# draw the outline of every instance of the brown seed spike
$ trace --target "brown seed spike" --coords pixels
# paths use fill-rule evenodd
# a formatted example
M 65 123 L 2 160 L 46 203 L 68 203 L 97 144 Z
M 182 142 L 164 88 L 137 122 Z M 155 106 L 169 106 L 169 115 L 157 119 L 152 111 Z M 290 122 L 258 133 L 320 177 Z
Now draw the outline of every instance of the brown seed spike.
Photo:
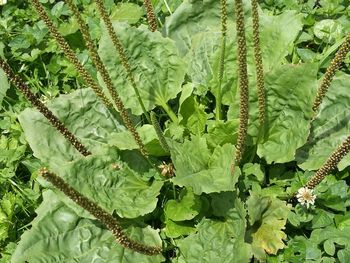
M 318 89 L 316 97 L 312 108 L 315 114 L 318 112 L 320 104 L 321 104 L 330 85 L 336 72 L 340 67 L 347 54 L 350 50 L 350 33 L 348 33 L 348 34 L 345 39 L 345 40 L 340 47 L 331 63 L 327 69 L 322 81 Z
M 83 144 L 76 138 L 52 112 L 32 93 L 27 85 L 17 76 L 13 73 L 9 65 L 5 61 L 0 58 L 0 66 L 14 86 L 16 86 L 40 113 L 42 113 L 51 124 L 53 126 L 77 149 L 82 155 L 86 156 L 91 154 Z
M 307 183 L 305 187 L 312 189 L 320 183 L 331 171 L 335 169 L 339 162 L 349 153 L 350 149 L 350 134 L 346 139 L 331 155 L 326 161 L 324 164 Z
M 120 114 L 125 126 L 131 133 L 139 147 L 142 154 L 146 157 L 149 155 L 139 135 L 131 121 L 127 111 L 122 101 L 113 86 L 112 81 L 108 72 L 96 50 L 95 46 L 90 36 L 89 31 L 81 16 L 79 11 L 77 7 L 72 0 L 64 0 L 72 11 L 78 22 L 79 27 L 93 62 L 95 64 L 96 68 L 101 75 L 104 82 L 116 106 L 117 110 Z
M 126 71 L 128 78 L 134 90 L 136 96 L 144 114 L 146 117 L 149 123 L 151 122 L 149 115 L 144 105 L 143 101 L 136 85 L 136 83 L 127 57 L 126 52 L 124 48 L 113 27 L 112 23 L 104 6 L 104 4 L 102 0 L 95 0 L 97 5 L 98 10 L 103 20 L 105 25 L 106 25 L 107 31 L 111 39 L 113 44 L 119 55 L 121 62 L 123 66 Z
M 258 97 L 259 111 L 259 118 L 260 126 L 263 127 L 265 120 L 265 96 L 264 79 L 264 75 L 262 58 L 260 46 L 259 27 L 259 22 L 258 5 L 257 0 L 251 0 L 252 7 L 253 29 L 253 35 L 254 55 L 257 78 Z
M 154 255 L 159 254 L 163 251 L 161 247 L 149 246 L 141 244 L 136 241 L 131 239 L 124 234 L 121 227 L 116 219 L 106 211 L 97 204 L 86 197 L 77 191 L 68 184 L 61 178 L 55 174 L 51 172 L 46 168 L 42 168 L 39 172 L 39 174 L 61 191 L 72 200 L 80 206 L 91 214 L 103 224 L 112 232 L 118 243 L 124 247 L 146 255 Z
M 74 66 L 88 86 L 90 86 L 107 107 L 110 107 L 112 104 L 106 96 L 105 96 L 100 88 L 92 78 L 91 76 L 79 61 L 77 57 L 73 51 L 58 30 L 38 0 L 31 0 L 32 4 L 37 11 L 40 17 L 44 22 L 49 29 L 52 35 L 68 59 Z
M 146 10 L 147 17 L 148 23 L 152 32 L 158 31 L 157 30 L 157 23 L 154 11 L 152 4 L 150 0 L 144 0 L 144 6 Z
M 240 97 L 239 128 L 236 148 L 235 161 L 235 165 L 239 165 L 241 161 L 244 151 L 247 133 L 249 113 L 248 112 L 248 105 L 249 93 L 248 86 L 247 63 L 247 57 L 245 31 L 243 5 L 241 0 L 235 0 L 236 21 L 237 39 L 238 66 L 238 73 L 239 83 Z

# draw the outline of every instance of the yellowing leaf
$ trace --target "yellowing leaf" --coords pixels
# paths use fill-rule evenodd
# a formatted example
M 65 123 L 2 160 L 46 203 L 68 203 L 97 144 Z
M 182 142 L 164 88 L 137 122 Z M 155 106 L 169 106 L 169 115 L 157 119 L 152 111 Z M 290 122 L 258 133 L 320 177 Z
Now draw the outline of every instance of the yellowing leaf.
M 276 254 L 278 250 L 284 248 L 285 245 L 283 241 L 288 236 L 281 230 L 284 230 L 290 208 L 285 202 L 276 198 L 268 197 L 262 197 L 251 193 L 251 197 L 247 201 L 248 212 L 250 219 L 250 223 L 252 224 L 251 233 L 253 251 L 255 255 L 259 260 L 263 261 L 265 256 L 264 250 L 269 254 Z

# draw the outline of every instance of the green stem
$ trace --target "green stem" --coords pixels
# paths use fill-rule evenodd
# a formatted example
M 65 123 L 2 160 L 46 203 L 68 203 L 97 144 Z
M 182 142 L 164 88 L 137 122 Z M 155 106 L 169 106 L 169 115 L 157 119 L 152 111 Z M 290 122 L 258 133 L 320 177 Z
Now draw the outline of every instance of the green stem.
M 168 115 L 172 121 L 172 122 L 177 123 L 178 123 L 178 119 L 176 115 L 171 108 L 167 103 L 163 103 L 162 101 L 161 106 Z
M 216 120 L 221 120 L 222 118 L 221 103 L 222 105 L 222 88 L 221 90 L 222 85 L 222 81 L 224 69 L 224 59 L 226 47 L 226 38 L 224 35 L 222 38 L 221 45 L 220 60 L 219 77 L 219 81 L 217 97 L 216 106 Z
M 150 122 L 151 124 L 151 119 L 149 114 L 148 113 L 148 112 L 145 107 L 141 96 L 138 89 L 134 83 L 135 82 L 131 82 L 134 84 L 132 84 L 133 88 L 138 100 L 144 114 L 149 124 Z

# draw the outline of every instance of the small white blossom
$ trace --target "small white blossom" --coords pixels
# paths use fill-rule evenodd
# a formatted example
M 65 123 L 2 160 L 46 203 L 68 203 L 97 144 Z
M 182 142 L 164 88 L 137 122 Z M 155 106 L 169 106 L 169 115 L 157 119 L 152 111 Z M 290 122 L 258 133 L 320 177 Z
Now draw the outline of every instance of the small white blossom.
M 7 2 L 7 0 L 0 0 L 0 5 L 5 5 Z
M 298 190 L 298 194 L 296 196 L 298 200 L 298 202 L 302 205 L 306 206 L 308 209 L 310 205 L 314 205 L 315 199 L 316 199 L 316 195 L 313 194 L 313 189 L 309 189 L 306 187 L 302 187 Z

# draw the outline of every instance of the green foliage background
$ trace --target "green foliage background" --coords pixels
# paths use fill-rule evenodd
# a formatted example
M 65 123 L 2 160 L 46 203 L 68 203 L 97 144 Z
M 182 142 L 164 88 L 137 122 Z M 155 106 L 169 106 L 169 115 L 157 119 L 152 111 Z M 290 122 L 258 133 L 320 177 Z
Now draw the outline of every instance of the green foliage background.
M 308 180 L 314 170 L 318 169 L 333 150 L 349 133 L 349 56 L 334 80 L 317 116 L 312 122 L 311 106 L 319 80 L 350 28 L 350 15 L 347 0 L 318 1 L 276 0 L 260 1 L 261 38 L 268 102 L 268 126 L 264 139 L 258 139 L 258 112 L 251 38 L 251 21 L 247 20 L 248 70 L 251 85 L 250 104 L 249 144 L 242 169 L 230 178 L 230 163 L 234 153 L 235 135 L 238 125 L 238 102 L 233 4 L 229 1 L 229 28 L 224 79 L 223 100 L 228 120 L 217 122 L 212 119 L 213 97 L 216 92 L 220 38 L 219 1 L 152 1 L 163 29 L 157 33 L 149 33 L 141 1 L 105 1 L 122 42 L 128 47 L 134 73 L 147 109 L 154 109 L 160 115 L 171 150 L 170 154 L 176 171 L 176 178 L 164 179 L 142 159 L 132 138 L 121 123 L 119 116 L 107 110 L 84 84 L 49 35 L 48 30 L 28 3 L 9 0 L 5 6 L 0 7 L 0 53 L 35 92 L 94 153 L 89 158 L 81 158 L 59 133 L 11 86 L 0 70 L 0 197 L 0 262 L 37 262 L 90 262 L 94 259 L 104 262 L 247 262 L 253 254 L 259 261 L 278 262 L 344 262 L 350 257 L 350 240 L 346 233 L 350 230 L 349 155 L 339 165 L 339 171 L 328 177 L 318 186 L 316 207 L 309 211 L 299 205 L 292 207 L 283 201 Z M 148 257 L 127 250 L 115 243 L 111 234 L 92 217 L 56 190 L 41 188 L 50 186 L 37 176 L 37 169 L 48 164 L 52 170 L 108 211 L 121 218 L 123 226 L 132 238 L 153 245 L 164 243 L 169 252 L 162 256 Z M 80 0 L 94 40 L 99 43 L 99 53 L 111 72 L 114 83 L 134 117 L 134 123 L 141 123 L 141 110 L 128 85 L 122 85 L 126 79 L 97 16 L 92 0 Z M 60 24 L 59 29 L 92 75 L 98 79 L 81 38 L 76 22 L 62 1 L 40 1 L 51 9 L 52 17 Z M 146 124 L 137 128 L 155 162 L 170 159 L 160 146 L 153 127 Z M 177 114 L 178 123 L 169 121 L 161 108 L 168 103 Z M 51 248 L 39 241 L 48 236 L 52 237 Z M 245 1 L 246 18 L 250 17 L 249 3 Z M 122 169 L 115 171 L 115 164 Z M 77 252 L 71 253 L 77 245 Z

